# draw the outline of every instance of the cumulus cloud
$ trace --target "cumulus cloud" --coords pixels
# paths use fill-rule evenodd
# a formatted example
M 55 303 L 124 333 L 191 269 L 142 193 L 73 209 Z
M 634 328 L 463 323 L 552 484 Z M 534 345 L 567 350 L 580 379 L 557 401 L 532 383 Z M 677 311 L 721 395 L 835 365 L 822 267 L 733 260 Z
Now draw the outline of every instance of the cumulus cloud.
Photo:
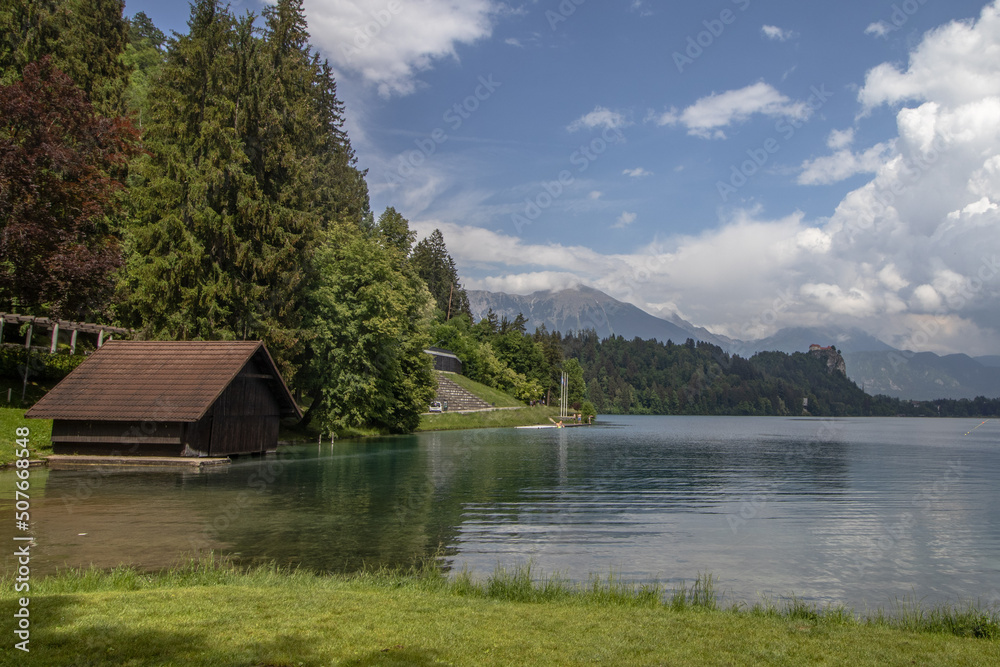
M 865 83 L 857 97 L 866 111 L 883 104 L 894 104 L 907 101 L 947 100 L 954 104 L 970 103 L 987 97 L 1000 95 L 1000 68 L 996 67 L 1000 59 L 1000 8 L 995 2 L 984 7 L 978 22 L 952 22 L 927 33 L 919 45 L 910 55 L 907 69 L 901 72 L 894 64 L 886 63 L 877 66 L 867 73 Z
M 808 185 L 829 184 L 841 181 L 860 173 L 875 173 L 883 163 L 892 146 L 890 143 L 880 143 L 862 152 L 858 153 L 847 150 L 840 150 L 832 155 L 805 161 L 800 168 L 801 172 L 798 177 L 798 184 Z
M 338 70 L 353 72 L 378 88 L 379 94 L 385 97 L 410 94 L 416 90 L 418 73 L 430 69 L 437 60 L 457 57 L 456 48 L 457 44 L 471 44 L 491 36 L 493 20 L 504 8 L 490 0 L 421 0 L 384 4 L 373 4 L 364 0 L 307 0 L 306 9 L 312 41 Z
M 639 178 L 652 175 L 652 172 L 648 171 L 640 166 L 636 168 L 623 170 L 623 175 L 635 178 Z
M 980 53 L 998 53 L 1000 34 L 996 29 L 999 0 L 985 8 L 979 21 L 949 24 L 926 34 L 913 48 L 907 70 L 881 64 L 870 71 L 857 108 L 871 104 L 896 105 L 896 137 L 876 146 L 852 152 L 853 132 L 845 129 L 827 140 L 833 155 L 806 163 L 798 176 L 802 182 L 832 182 L 846 174 L 871 173 L 867 182 L 846 195 L 828 218 L 809 219 L 801 212 L 775 219 L 760 209 L 729 211 L 716 228 L 691 236 L 670 236 L 618 253 L 559 243 L 536 243 L 501 232 L 431 221 L 413 225 L 425 234 L 440 226 L 467 284 L 522 293 L 583 283 L 666 317 L 665 308 L 719 333 L 742 339 L 762 338 L 782 327 L 832 324 L 859 326 L 899 348 L 995 355 L 1000 348 L 1000 149 L 1000 90 L 994 92 L 988 82 L 1000 68 L 997 56 L 989 66 Z M 767 106 L 760 104 L 719 103 L 719 110 L 694 127 L 719 129 Z M 948 82 L 977 80 L 976 94 Z M 773 89 L 761 91 L 780 107 L 794 103 L 775 99 Z M 687 111 L 674 113 L 677 123 L 684 122 Z
M 597 106 L 594 110 L 573 121 L 567 128 L 571 133 L 583 129 L 593 129 L 597 128 L 612 129 L 617 129 L 625 126 L 628 124 L 624 115 L 619 112 L 613 111 L 601 106 Z
M 725 138 L 724 128 L 747 121 L 751 116 L 758 115 L 803 120 L 809 117 L 811 110 L 807 103 L 793 101 L 765 82 L 759 82 L 740 89 L 712 94 L 699 100 L 679 113 L 673 109 L 652 118 L 660 125 L 671 125 L 682 124 L 687 128 L 690 135 L 706 138 Z

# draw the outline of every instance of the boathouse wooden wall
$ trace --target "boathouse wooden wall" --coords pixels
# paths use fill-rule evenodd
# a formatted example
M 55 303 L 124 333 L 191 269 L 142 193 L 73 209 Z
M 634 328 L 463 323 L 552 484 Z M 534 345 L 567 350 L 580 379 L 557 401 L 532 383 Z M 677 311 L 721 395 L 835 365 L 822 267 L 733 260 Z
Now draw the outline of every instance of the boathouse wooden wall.
M 268 384 L 275 379 L 258 366 L 254 360 L 250 360 L 237 377 L 232 381 L 215 402 L 210 413 L 212 419 L 210 445 L 207 453 L 211 456 L 223 456 L 242 453 L 262 453 L 274 448 L 278 435 L 280 408 Z
M 120 456 L 138 455 L 153 456 L 181 456 L 184 451 L 184 423 L 150 422 L 53 420 L 52 436 L 53 454 L 64 455 L 78 454 Z

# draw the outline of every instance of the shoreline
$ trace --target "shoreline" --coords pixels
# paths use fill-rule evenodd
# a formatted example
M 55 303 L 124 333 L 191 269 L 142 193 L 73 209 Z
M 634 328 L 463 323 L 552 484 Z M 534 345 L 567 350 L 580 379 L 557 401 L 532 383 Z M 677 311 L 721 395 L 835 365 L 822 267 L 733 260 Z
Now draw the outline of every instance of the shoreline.
M 590 664 L 809 664 L 995 664 L 1000 656 L 998 614 L 959 605 L 927 609 L 903 604 L 894 615 L 880 610 L 865 617 L 841 607 L 817 609 L 790 597 L 779 605 L 767 601 L 751 606 L 724 606 L 716 596 L 710 575 L 677 589 L 629 584 L 611 576 L 579 585 L 534 573 L 530 566 L 499 568 L 484 579 L 474 579 L 465 571 L 447 577 L 433 558 L 407 570 L 378 570 L 349 574 L 317 574 L 265 565 L 242 570 L 225 561 L 196 561 L 151 575 L 131 568 L 73 570 L 32 581 L 32 650 L 46 655 L 50 664 L 71 664 L 85 651 L 92 664 L 328 664 L 355 661 L 359 664 Z M 8 604 L 17 597 L 7 576 L 0 597 Z

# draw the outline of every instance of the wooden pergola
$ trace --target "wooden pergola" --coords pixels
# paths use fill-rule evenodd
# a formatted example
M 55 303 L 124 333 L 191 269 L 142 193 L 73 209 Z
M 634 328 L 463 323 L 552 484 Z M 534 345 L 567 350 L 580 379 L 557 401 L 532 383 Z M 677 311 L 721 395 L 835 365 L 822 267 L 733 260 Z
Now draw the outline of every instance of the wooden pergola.
M 0 345 L 12 345 L 11 343 L 4 343 L 4 336 L 6 325 L 13 325 L 17 327 L 19 336 L 19 328 L 25 324 L 29 325 L 24 339 L 23 348 L 32 350 L 32 342 L 36 328 L 49 332 L 48 338 L 50 343 L 46 346 L 35 346 L 34 349 L 45 350 L 53 354 L 57 352 L 59 341 L 59 335 L 66 332 L 70 333 L 70 354 L 75 354 L 78 336 L 79 332 L 97 335 L 97 348 L 99 349 L 114 336 L 126 337 L 132 335 L 132 330 L 124 328 L 102 325 L 69 321 L 9 313 L 0 313 Z M 13 345 L 22 346 L 19 341 Z

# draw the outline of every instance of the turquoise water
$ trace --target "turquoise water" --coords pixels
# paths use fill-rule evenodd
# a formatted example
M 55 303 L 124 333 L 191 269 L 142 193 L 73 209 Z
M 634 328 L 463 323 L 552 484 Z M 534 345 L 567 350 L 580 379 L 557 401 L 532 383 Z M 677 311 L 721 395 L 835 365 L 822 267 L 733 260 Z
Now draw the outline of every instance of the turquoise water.
M 32 471 L 33 577 L 65 566 L 131 564 L 154 569 L 209 550 L 248 561 L 272 561 L 322 571 L 352 570 L 365 565 L 408 565 L 417 557 L 441 553 L 451 567 L 486 574 L 498 565 L 531 562 L 540 571 L 585 580 L 593 574 L 675 585 L 710 571 L 729 599 L 750 601 L 793 594 L 817 604 L 842 603 L 859 609 L 885 605 L 904 597 L 935 603 L 961 600 L 1000 601 L 1000 421 L 964 420 L 605 417 L 603 425 L 590 428 L 535 430 L 504 429 L 438 433 L 288 449 L 270 460 L 239 462 L 218 473 Z M 1 502 L 13 533 L 13 474 L 0 474 Z

